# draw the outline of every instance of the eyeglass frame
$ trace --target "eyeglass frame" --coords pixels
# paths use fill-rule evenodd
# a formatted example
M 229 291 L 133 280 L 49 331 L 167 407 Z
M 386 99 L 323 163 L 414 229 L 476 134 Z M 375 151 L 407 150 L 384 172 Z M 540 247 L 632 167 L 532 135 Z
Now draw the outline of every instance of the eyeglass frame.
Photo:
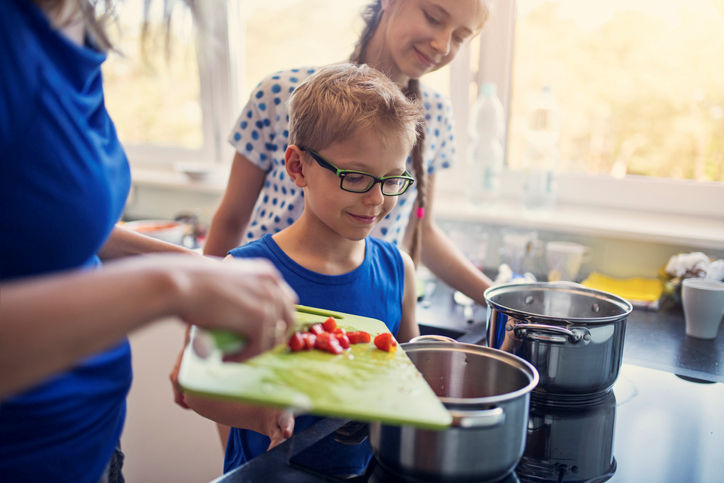
M 369 192 L 375 185 L 379 183 L 381 187 L 381 191 L 384 196 L 399 196 L 403 194 L 414 184 L 415 180 L 409 172 L 405 170 L 402 175 L 398 175 L 378 177 L 366 172 L 355 170 L 349 170 L 341 169 L 336 166 L 317 152 L 305 146 L 298 146 L 300 150 L 309 153 L 316 162 L 322 167 L 330 171 L 334 172 L 336 176 L 340 178 L 340 187 L 343 191 L 360 194 Z M 367 176 L 374 180 L 364 191 L 357 191 L 348 189 L 343 186 L 344 178 L 347 174 L 357 174 Z M 395 178 L 406 180 L 408 183 L 401 192 L 393 194 L 388 194 L 384 192 L 384 181 Z

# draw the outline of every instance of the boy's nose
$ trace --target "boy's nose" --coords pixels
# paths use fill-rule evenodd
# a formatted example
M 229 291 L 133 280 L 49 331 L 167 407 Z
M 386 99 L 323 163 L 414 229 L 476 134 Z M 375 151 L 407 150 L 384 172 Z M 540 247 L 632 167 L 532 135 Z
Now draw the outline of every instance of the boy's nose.
M 382 193 L 382 183 L 377 182 L 370 190 L 363 194 L 364 198 L 365 204 L 374 205 L 383 204 L 385 197 Z

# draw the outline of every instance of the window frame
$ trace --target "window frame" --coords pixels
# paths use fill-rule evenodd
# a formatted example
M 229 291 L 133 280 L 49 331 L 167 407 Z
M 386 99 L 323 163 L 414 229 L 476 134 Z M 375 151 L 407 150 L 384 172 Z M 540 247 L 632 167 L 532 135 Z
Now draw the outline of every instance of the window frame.
M 210 168 L 221 168 L 223 164 L 229 164 L 233 156 L 233 148 L 225 142 L 239 108 L 240 93 L 243 87 L 239 73 L 243 70 L 244 37 L 240 7 L 243 0 L 207 0 L 197 4 L 200 23 L 194 27 L 199 77 L 199 98 L 202 114 L 202 146 L 198 149 L 183 148 L 175 145 L 137 144 L 125 144 L 124 148 L 132 164 L 146 167 L 171 168 L 173 164 L 180 162 L 188 162 L 208 164 Z

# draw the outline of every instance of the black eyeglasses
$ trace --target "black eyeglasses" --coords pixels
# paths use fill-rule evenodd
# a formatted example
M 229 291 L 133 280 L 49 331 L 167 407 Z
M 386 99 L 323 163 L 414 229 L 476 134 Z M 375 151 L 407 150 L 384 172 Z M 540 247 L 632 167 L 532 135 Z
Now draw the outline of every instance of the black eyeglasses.
M 356 193 L 364 193 L 370 191 L 375 184 L 380 183 L 383 196 L 397 196 L 402 195 L 414 182 L 414 178 L 406 170 L 402 175 L 377 177 L 371 174 L 353 170 L 346 170 L 340 169 L 315 151 L 305 147 L 300 146 L 300 149 L 309 153 L 312 157 L 320 166 L 333 172 L 340 178 L 340 188 L 345 191 Z

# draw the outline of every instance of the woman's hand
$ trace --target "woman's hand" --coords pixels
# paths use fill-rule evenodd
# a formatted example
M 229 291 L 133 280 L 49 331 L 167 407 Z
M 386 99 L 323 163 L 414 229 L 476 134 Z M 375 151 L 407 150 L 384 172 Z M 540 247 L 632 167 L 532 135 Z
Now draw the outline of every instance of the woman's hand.
M 225 329 L 244 334 L 247 344 L 242 355 L 245 359 L 265 351 L 284 341 L 287 330 L 294 322 L 294 305 L 298 298 L 269 261 L 261 259 L 227 259 L 223 264 L 215 259 L 205 259 L 203 264 L 198 260 L 190 257 L 176 273 L 176 282 L 179 288 L 178 308 L 176 314 L 187 322 L 203 328 Z M 180 262 L 182 257 L 173 257 Z

